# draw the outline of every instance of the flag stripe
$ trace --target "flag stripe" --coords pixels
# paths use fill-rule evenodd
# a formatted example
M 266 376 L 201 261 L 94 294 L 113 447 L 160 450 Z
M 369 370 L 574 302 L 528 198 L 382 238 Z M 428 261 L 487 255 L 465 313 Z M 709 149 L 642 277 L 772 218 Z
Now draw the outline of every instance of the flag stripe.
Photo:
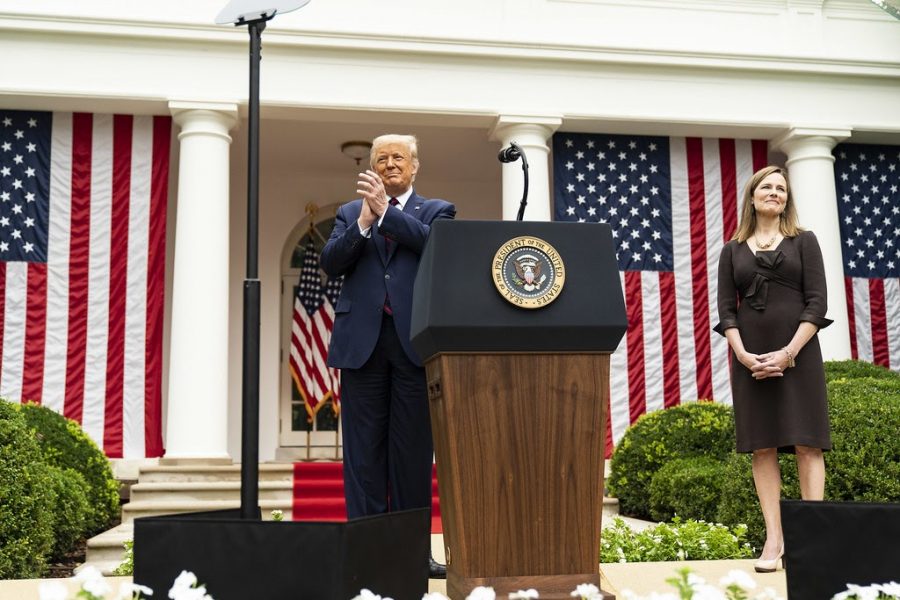
M 844 279 L 849 332 L 850 336 L 851 356 L 854 359 L 858 359 L 859 355 L 857 344 L 856 319 L 855 311 L 854 292 L 853 278 L 844 276 Z
M 693 323 L 693 288 L 691 282 L 691 214 L 688 195 L 687 151 L 685 138 L 672 138 L 670 142 L 671 166 L 673 254 L 673 262 L 678 334 L 678 352 L 680 397 L 682 402 L 697 398 L 696 359 Z
M 661 325 L 661 306 L 664 301 L 660 294 L 659 273 L 650 271 L 641 271 L 633 273 L 640 275 L 643 331 L 643 337 L 641 350 L 644 358 L 643 373 L 645 384 L 645 403 L 644 412 L 650 412 L 664 408 L 663 368 L 663 356 L 659 349 L 663 347 L 662 337 L 663 333 Z
M 889 360 L 889 367 L 894 370 L 900 370 L 900 281 L 896 278 L 889 278 L 883 280 L 885 302 L 886 324 L 886 332 Z
M 640 271 L 625 271 L 625 293 L 628 328 L 626 332 L 628 352 L 628 376 L 629 422 L 632 423 L 646 412 L 646 393 L 644 367 L 643 326 L 641 276 Z
M 143 231 L 149 228 L 147 235 L 148 242 L 146 264 L 146 336 L 144 366 L 145 391 L 143 401 L 143 433 L 144 451 L 147 456 L 162 456 L 164 452 L 162 436 L 162 359 L 165 288 L 165 270 L 167 214 L 172 118 L 167 116 L 152 118 L 152 153 L 150 157 L 150 194 L 148 214 L 148 225 L 140 227 Z M 134 439 L 137 444 L 142 434 L 136 429 Z
M 71 200 L 73 144 L 73 115 L 69 113 L 53 113 L 52 118 L 49 199 L 49 211 L 51 215 L 48 231 L 48 263 L 46 344 L 45 348 L 42 405 L 63 414 L 67 378 L 66 359 L 68 354 L 69 260 L 71 209 Z
M 3 345 L 3 372 L 0 381 L 0 397 L 9 398 L 21 398 L 25 334 L 27 279 L 28 263 L 17 262 L 7 264 L 5 287 L 6 296 L 4 316 L 5 322 Z
M 44 365 L 43 360 L 45 344 L 46 310 L 47 263 L 29 263 L 27 271 L 27 298 L 32 299 L 27 303 L 26 312 L 25 337 L 25 347 L 21 399 L 40 403 L 42 396 L 43 372 Z
M 884 291 L 883 280 L 879 279 L 869 279 L 869 298 L 871 309 L 871 328 L 873 355 L 873 362 L 886 367 L 890 367 L 890 359 L 888 354 L 887 335 L 887 326 Z
M 736 144 L 734 140 L 722 139 L 719 142 L 719 161 L 722 196 L 721 206 L 722 214 L 722 242 L 727 242 L 737 229 L 738 221 L 737 203 L 738 199 Z
M 712 399 L 713 394 L 710 362 L 710 328 L 708 307 L 709 297 L 709 288 L 706 274 L 707 270 L 706 234 L 707 220 L 704 210 L 696 210 L 691 213 L 691 251 L 693 299 L 693 321 L 694 329 L 696 374 L 698 398 Z M 696 138 L 686 139 L 689 201 L 692 206 L 705 206 L 705 189 L 702 141 Z
M 81 423 L 84 430 L 95 440 L 104 440 L 105 401 L 108 340 L 111 229 L 113 137 L 112 115 L 94 115 L 92 141 L 91 201 L 89 254 L 86 275 L 88 292 L 87 327 L 85 342 L 84 388 L 83 412 Z
M 67 354 L 65 365 L 66 374 L 64 416 L 82 423 L 85 368 L 85 349 L 87 334 L 88 275 L 89 264 L 92 138 L 93 119 L 91 114 L 75 113 L 72 120 L 72 166 L 69 261 L 68 327 Z
M 609 417 L 614 441 L 617 441 L 621 434 L 631 425 L 630 410 L 629 383 L 629 350 L 628 333 L 626 332 L 610 359 L 610 398 Z M 625 272 L 619 271 L 620 289 L 625 297 Z
M 659 272 L 659 289 L 661 313 L 662 345 L 661 343 L 663 363 L 664 407 L 668 408 L 680 404 L 678 333 L 677 313 L 675 303 L 670 300 L 676 298 L 674 273 L 669 272 Z

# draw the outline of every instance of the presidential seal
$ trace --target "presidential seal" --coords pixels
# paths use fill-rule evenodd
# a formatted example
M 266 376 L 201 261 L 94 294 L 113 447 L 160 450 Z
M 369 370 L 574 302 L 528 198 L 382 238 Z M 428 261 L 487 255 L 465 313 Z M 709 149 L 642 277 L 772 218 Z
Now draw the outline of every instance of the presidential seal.
M 562 259 L 556 249 L 544 240 L 528 236 L 522 236 L 507 241 L 499 248 L 494 257 L 492 265 L 492 278 L 499 293 L 509 302 L 518 307 L 531 309 L 540 308 L 549 304 L 557 298 L 563 287 L 565 279 L 565 271 Z

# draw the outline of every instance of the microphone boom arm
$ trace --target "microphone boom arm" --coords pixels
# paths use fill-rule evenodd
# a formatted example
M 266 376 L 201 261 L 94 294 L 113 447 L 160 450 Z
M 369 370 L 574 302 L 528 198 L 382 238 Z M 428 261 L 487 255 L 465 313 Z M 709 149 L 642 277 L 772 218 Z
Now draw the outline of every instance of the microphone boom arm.
M 521 158 L 522 162 L 523 178 L 523 193 L 516 221 L 523 221 L 525 208 L 527 204 L 527 200 L 529 184 L 529 175 L 527 159 L 525 154 L 521 147 L 514 142 L 510 142 L 510 146 L 500 151 L 498 158 L 501 162 L 506 163 L 513 162 Z

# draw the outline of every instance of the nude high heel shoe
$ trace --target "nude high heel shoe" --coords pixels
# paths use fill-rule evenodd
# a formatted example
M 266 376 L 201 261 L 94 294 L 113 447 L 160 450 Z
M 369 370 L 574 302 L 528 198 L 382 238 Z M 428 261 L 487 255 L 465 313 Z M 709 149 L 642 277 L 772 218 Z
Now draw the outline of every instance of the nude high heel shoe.
M 770 573 L 774 572 L 779 568 L 784 569 L 784 558 L 783 560 L 784 549 L 782 548 L 774 559 L 765 560 L 760 558 L 754 563 L 754 570 L 758 573 Z

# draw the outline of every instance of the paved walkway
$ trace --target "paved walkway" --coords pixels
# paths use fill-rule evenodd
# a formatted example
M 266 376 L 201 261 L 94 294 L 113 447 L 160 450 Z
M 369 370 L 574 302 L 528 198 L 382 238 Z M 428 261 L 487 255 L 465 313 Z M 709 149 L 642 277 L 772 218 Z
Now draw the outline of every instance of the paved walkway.
M 643 596 L 652 592 L 675 592 L 665 580 L 676 575 L 677 570 L 686 566 L 711 584 L 718 585 L 719 579 L 734 569 L 746 572 L 756 581 L 759 588 L 772 587 L 781 598 L 786 598 L 786 583 L 784 571 L 768 574 L 758 574 L 753 571 L 753 560 L 728 560 L 724 561 L 694 561 L 620 564 L 600 564 L 600 570 L 603 590 L 618 595 L 627 589 Z M 38 587 L 40 580 L 11 580 L 0 582 L 0 600 L 38 600 Z M 436 559 L 443 562 L 443 535 L 432 535 L 433 553 Z M 430 580 L 429 591 L 446 593 L 446 585 L 444 580 Z M 109 581 L 113 590 L 109 598 L 114 598 L 120 583 L 131 578 L 111 577 Z M 74 582 L 63 579 L 70 588 L 70 597 L 78 589 Z M 164 598 L 167 590 L 159 591 L 151 598 Z M 210 590 L 214 597 L 216 591 Z

